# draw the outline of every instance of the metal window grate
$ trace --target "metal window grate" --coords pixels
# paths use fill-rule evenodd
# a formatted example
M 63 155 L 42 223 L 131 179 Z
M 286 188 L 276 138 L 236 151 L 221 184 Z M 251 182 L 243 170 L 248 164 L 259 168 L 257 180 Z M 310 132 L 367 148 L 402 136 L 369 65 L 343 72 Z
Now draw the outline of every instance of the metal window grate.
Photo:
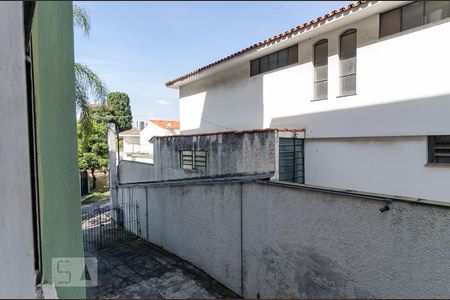
M 207 167 L 207 152 L 205 151 L 193 150 L 181 150 L 180 153 L 181 168 L 186 169 L 196 170 L 200 170 L 205 171 Z
M 429 149 L 428 154 L 428 163 L 450 164 L 450 134 L 445 136 L 428 136 L 428 147 Z
M 295 138 L 279 138 L 279 180 L 284 181 L 300 183 L 304 183 L 304 140 Z

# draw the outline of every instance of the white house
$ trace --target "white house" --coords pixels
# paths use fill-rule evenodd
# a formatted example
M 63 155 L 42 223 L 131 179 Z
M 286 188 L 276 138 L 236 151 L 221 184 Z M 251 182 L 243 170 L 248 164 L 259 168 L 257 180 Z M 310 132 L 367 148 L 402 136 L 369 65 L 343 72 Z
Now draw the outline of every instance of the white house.
M 148 141 L 154 136 L 166 136 L 179 134 L 180 126 L 179 121 L 171 120 L 161 120 L 151 119 L 147 121 L 147 125 L 140 132 L 140 146 L 141 152 L 153 154 L 153 145 Z
M 122 132 L 118 135 L 123 141 L 123 149 L 121 155 L 121 159 L 138 161 L 147 163 L 153 161 L 153 145 L 149 140 L 154 136 L 167 136 L 179 134 L 180 125 L 179 121 L 171 120 L 161 120 L 151 119 L 146 122 L 140 121 L 137 122 L 137 127 L 127 131 Z
M 134 128 L 131 129 L 120 133 L 119 132 L 119 137 L 121 137 L 123 141 L 123 152 L 126 154 L 137 153 L 141 152 L 140 149 L 140 133 L 138 129 Z
M 265 128 L 305 129 L 304 150 L 304 184 L 435 200 L 450 201 L 450 85 L 448 75 L 450 68 L 450 1 L 360 1 L 303 24 L 166 83 L 168 87 L 179 89 L 181 134 Z

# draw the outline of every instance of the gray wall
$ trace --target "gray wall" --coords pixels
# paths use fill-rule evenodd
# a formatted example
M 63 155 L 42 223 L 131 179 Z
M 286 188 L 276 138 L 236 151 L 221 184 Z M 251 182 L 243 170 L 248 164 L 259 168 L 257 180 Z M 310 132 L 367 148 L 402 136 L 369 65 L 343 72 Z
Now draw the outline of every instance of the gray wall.
M 139 182 L 149 182 L 155 180 L 155 169 L 153 164 L 150 164 L 125 160 L 121 160 L 118 166 L 118 180 L 121 184 Z
M 28 131 L 27 100 L 26 96 L 24 36 L 22 2 L 9 2 L 0 2 L 0 128 L 2 128 L 2 137 L 0 143 L 0 164 L 1 168 L 0 185 L 2 207 L 0 211 L 0 239 L 1 243 L 0 258 L 0 298 L 34 298 L 34 268 L 31 196 Z
M 389 211 L 382 213 L 378 210 L 385 202 L 350 195 L 341 195 L 298 186 L 294 187 L 285 187 L 264 183 L 227 183 L 184 185 L 180 183 L 167 185 L 123 186 L 118 188 L 126 191 L 124 197 L 132 197 L 140 204 L 142 237 L 193 263 L 236 292 L 248 298 L 277 298 L 298 297 L 302 298 L 415 297 L 450 297 L 450 264 L 450 209 L 443 206 L 419 204 L 394 199 Z
M 163 181 L 190 178 L 262 174 L 275 173 L 276 167 L 276 149 L 278 134 L 276 130 L 262 130 L 250 132 L 241 132 L 229 134 L 225 133 L 191 136 L 181 136 L 159 137 L 153 139 L 154 151 L 154 164 L 135 163 L 127 161 L 121 161 L 119 165 L 120 173 L 119 179 L 120 183 Z M 198 150 L 207 151 L 207 171 L 181 169 L 180 150 Z

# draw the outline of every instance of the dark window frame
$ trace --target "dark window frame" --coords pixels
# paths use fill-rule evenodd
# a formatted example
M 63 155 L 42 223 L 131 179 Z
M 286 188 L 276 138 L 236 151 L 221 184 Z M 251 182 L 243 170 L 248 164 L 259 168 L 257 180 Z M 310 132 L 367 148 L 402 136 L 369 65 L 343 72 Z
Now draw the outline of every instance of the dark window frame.
M 313 79 L 314 97 L 314 101 L 319 100 L 324 100 L 328 99 L 328 56 L 329 52 L 328 45 L 328 39 L 323 39 L 316 42 L 313 46 L 313 57 L 314 75 Z M 326 64 L 318 65 L 316 65 L 316 47 L 326 43 L 327 45 Z M 315 77 L 316 68 L 323 65 L 327 65 L 327 78 L 323 80 L 316 80 Z M 320 83 L 324 83 L 322 82 L 326 82 L 327 88 L 327 92 L 325 96 L 323 97 L 318 97 L 316 94 L 316 84 Z
M 356 28 L 352 28 L 343 32 L 339 37 L 339 58 L 340 62 L 339 79 L 340 94 L 339 97 L 342 97 L 356 95 L 357 89 L 357 46 L 357 42 L 358 32 Z M 353 56 L 344 56 L 342 53 L 342 38 L 351 34 L 355 34 L 355 51 Z M 353 58 L 351 57 L 355 57 L 355 72 L 350 74 L 342 75 L 342 60 L 344 59 Z M 343 89 L 342 88 L 342 83 L 344 78 L 351 77 L 349 76 L 354 76 L 355 78 L 355 90 L 350 92 L 344 93 Z
M 400 6 L 390 10 L 380 13 L 379 14 L 379 38 L 381 38 L 402 32 L 406 31 L 423 26 L 429 24 L 437 22 L 439 21 L 429 22 L 426 22 L 426 18 L 427 8 L 426 6 L 428 1 L 415 1 L 404 5 Z M 421 21 L 421 25 L 420 25 L 406 29 L 404 29 L 403 18 L 403 8 L 412 5 L 417 2 L 422 2 L 423 4 L 423 8 Z M 396 11 L 394 10 L 399 10 L 400 12 L 400 30 L 397 32 L 391 34 L 383 35 L 382 36 L 381 30 L 382 26 L 381 24 L 382 16 L 391 12 Z M 449 6 L 449 10 L 450 8 L 450 1 L 445 0 L 447 1 L 441 1 L 443 2 L 447 2 Z M 448 16 L 443 18 L 439 20 L 440 21 L 446 19 L 450 17 L 450 15 Z
M 291 46 L 269 54 L 250 61 L 250 77 L 269 72 L 278 69 L 291 65 L 298 63 L 298 44 L 296 44 Z M 281 53 L 287 51 L 286 63 L 281 63 L 279 57 Z M 270 61 L 269 57 L 274 57 L 276 54 L 276 62 L 275 66 L 270 67 Z M 267 63 L 267 67 L 261 67 L 266 65 Z M 264 61 L 264 64 L 261 62 Z

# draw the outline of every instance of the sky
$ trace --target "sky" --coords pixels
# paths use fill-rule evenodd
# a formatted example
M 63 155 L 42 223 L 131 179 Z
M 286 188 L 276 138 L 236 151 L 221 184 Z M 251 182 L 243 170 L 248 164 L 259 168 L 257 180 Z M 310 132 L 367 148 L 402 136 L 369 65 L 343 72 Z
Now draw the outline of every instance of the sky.
M 165 82 L 178 77 L 274 35 L 285 31 L 350 3 L 349 1 L 316 1 L 294 2 L 285 1 L 243 2 L 115 2 L 100 2 L 76 1 L 74 3 L 86 9 L 91 19 L 91 31 L 89 36 L 85 36 L 79 29 L 75 29 L 75 61 L 86 64 L 104 80 L 110 92 L 117 91 L 124 92 L 129 95 L 134 120 L 163 119 L 177 120 L 179 116 L 178 105 L 178 90 L 165 87 Z

